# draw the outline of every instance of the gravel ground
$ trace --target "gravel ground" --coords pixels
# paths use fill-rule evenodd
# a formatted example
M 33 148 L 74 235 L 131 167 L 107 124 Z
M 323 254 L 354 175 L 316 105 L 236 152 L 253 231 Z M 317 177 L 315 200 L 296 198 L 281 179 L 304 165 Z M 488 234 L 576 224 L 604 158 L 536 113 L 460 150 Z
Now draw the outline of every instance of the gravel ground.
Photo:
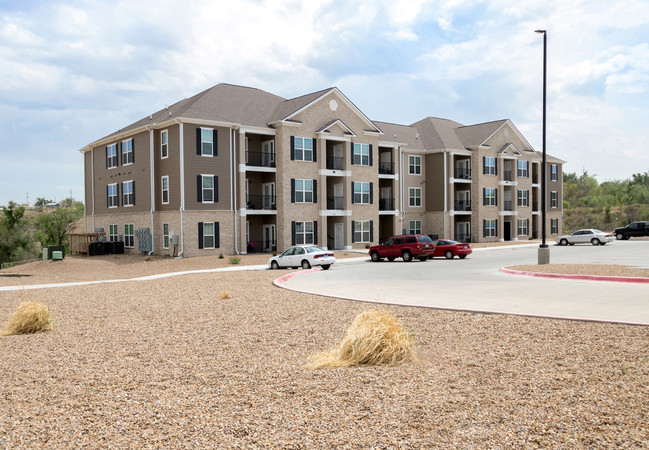
M 123 447 L 314 448 L 435 448 L 554 447 L 566 448 L 649 447 L 649 329 L 645 327 L 442 311 L 408 307 L 387 306 L 414 334 L 418 347 L 419 362 L 395 367 L 368 367 L 313 371 L 305 369 L 307 356 L 335 345 L 359 312 L 376 306 L 297 293 L 273 287 L 271 281 L 288 270 L 199 274 L 157 280 L 26 291 L 28 299 L 46 302 L 58 320 L 53 331 L 26 336 L 0 337 L 0 448 Z M 206 259 L 117 262 L 107 258 L 101 263 L 89 258 L 66 258 L 64 262 L 36 263 L 12 269 L 26 277 L 0 277 L 1 283 L 18 280 L 36 283 L 52 280 L 51 268 L 56 266 L 58 280 L 128 277 L 161 271 L 190 270 L 220 263 Z M 4 323 L 20 302 L 20 292 L 0 292 L 0 322 Z M 217 299 L 223 289 L 233 294 L 231 299 Z
M 633 266 L 619 265 L 593 264 L 549 264 L 547 265 L 527 265 L 507 266 L 508 269 L 521 271 L 558 274 L 579 275 L 611 276 L 622 277 L 649 277 L 649 269 L 638 268 Z

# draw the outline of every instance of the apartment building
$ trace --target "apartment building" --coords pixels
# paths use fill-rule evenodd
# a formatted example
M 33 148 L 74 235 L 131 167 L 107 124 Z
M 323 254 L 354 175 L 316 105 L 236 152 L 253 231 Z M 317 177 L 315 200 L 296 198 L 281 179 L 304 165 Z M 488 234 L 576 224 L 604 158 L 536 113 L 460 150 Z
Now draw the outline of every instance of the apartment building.
M 469 126 L 431 117 L 409 126 L 372 121 L 335 87 L 288 100 L 261 90 L 221 83 L 190 98 L 185 99 L 84 147 L 86 230 L 105 230 L 108 240 L 123 240 L 127 251 L 140 251 L 138 231 L 148 231 L 151 237 L 150 252 L 180 256 L 278 251 L 293 244 L 312 243 L 331 249 L 361 248 L 403 231 L 429 233 L 473 242 L 525 239 L 539 234 L 539 156 L 509 120 Z M 548 186 L 548 229 L 560 233 L 562 161 L 551 157 L 547 176 L 555 181 Z

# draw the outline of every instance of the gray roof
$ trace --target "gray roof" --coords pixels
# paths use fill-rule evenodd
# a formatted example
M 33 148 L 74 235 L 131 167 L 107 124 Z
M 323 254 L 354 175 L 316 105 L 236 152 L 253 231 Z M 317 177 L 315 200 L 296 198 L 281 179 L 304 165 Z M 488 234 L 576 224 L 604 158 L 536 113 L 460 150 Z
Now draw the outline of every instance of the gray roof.
M 463 149 L 465 146 L 458 137 L 455 130 L 463 125 L 451 120 L 432 117 L 427 117 L 413 124 L 419 132 L 424 145 L 426 149 L 434 150 L 445 149 Z
M 334 88 L 329 88 L 288 100 L 284 100 L 275 107 L 272 113 L 268 118 L 267 123 L 270 123 L 282 120 L 309 104 L 333 89 Z
M 507 121 L 506 119 L 467 126 L 463 126 L 459 127 L 455 130 L 464 147 L 473 147 L 482 144 Z
M 383 131 L 383 134 L 380 138 L 381 141 L 387 141 L 397 143 L 403 143 L 407 144 L 406 149 L 408 150 L 412 149 L 421 150 L 425 149 L 421 138 L 419 135 L 419 131 L 413 126 L 403 125 L 378 121 L 374 121 L 374 124 Z

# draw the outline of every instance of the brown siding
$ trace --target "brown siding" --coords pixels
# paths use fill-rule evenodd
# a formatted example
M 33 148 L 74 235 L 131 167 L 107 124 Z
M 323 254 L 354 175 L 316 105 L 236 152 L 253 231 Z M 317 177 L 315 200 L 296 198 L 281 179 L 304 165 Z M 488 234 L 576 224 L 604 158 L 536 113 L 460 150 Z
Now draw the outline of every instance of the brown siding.
M 218 147 L 216 156 L 210 157 L 197 155 L 196 146 L 196 129 L 201 126 L 186 123 L 183 127 L 185 178 L 185 210 L 227 210 L 231 209 L 230 181 L 231 177 L 230 168 L 230 128 L 215 127 L 218 131 Z M 201 174 L 210 174 L 218 176 L 218 201 L 211 204 L 205 204 L 197 202 L 197 176 Z
M 174 125 L 161 130 L 155 130 L 154 134 L 155 176 L 154 185 L 155 187 L 156 211 L 163 211 L 180 210 L 180 129 L 179 125 Z M 161 180 L 162 176 L 169 176 L 169 204 L 162 204 L 162 195 Z M 168 157 L 164 159 L 161 158 L 161 134 L 163 130 L 168 130 Z
M 425 182 L 426 211 L 444 211 L 444 186 L 447 181 L 444 177 L 444 157 L 442 153 L 434 153 L 425 156 Z
M 85 190 L 84 195 L 84 201 L 86 208 L 86 214 L 88 215 L 92 214 L 92 173 L 92 151 L 88 151 L 83 154 L 84 160 L 84 186 Z
M 150 210 L 150 165 L 149 132 L 145 131 L 134 136 L 134 163 L 126 166 L 122 165 L 122 158 L 119 150 L 119 163 L 116 168 L 106 169 L 106 145 L 93 148 L 94 156 L 95 196 L 95 214 L 111 214 L 145 212 Z M 122 206 L 122 182 L 134 180 L 135 205 L 127 208 Z M 107 204 L 107 184 L 119 183 L 119 207 L 108 209 Z M 121 144 L 122 138 L 115 141 Z

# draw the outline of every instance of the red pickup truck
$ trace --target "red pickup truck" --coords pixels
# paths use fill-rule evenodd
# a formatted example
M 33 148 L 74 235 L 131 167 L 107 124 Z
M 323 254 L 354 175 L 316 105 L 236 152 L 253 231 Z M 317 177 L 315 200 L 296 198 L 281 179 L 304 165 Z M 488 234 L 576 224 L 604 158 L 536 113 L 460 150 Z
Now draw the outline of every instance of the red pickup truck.
M 389 261 L 394 261 L 397 257 L 401 257 L 404 261 L 408 262 L 415 258 L 424 261 L 433 255 L 436 246 L 430 237 L 422 234 L 415 235 L 400 235 L 391 237 L 387 239 L 380 245 L 372 246 L 368 251 L 372 261 L 376 262 L 386 257 Z

